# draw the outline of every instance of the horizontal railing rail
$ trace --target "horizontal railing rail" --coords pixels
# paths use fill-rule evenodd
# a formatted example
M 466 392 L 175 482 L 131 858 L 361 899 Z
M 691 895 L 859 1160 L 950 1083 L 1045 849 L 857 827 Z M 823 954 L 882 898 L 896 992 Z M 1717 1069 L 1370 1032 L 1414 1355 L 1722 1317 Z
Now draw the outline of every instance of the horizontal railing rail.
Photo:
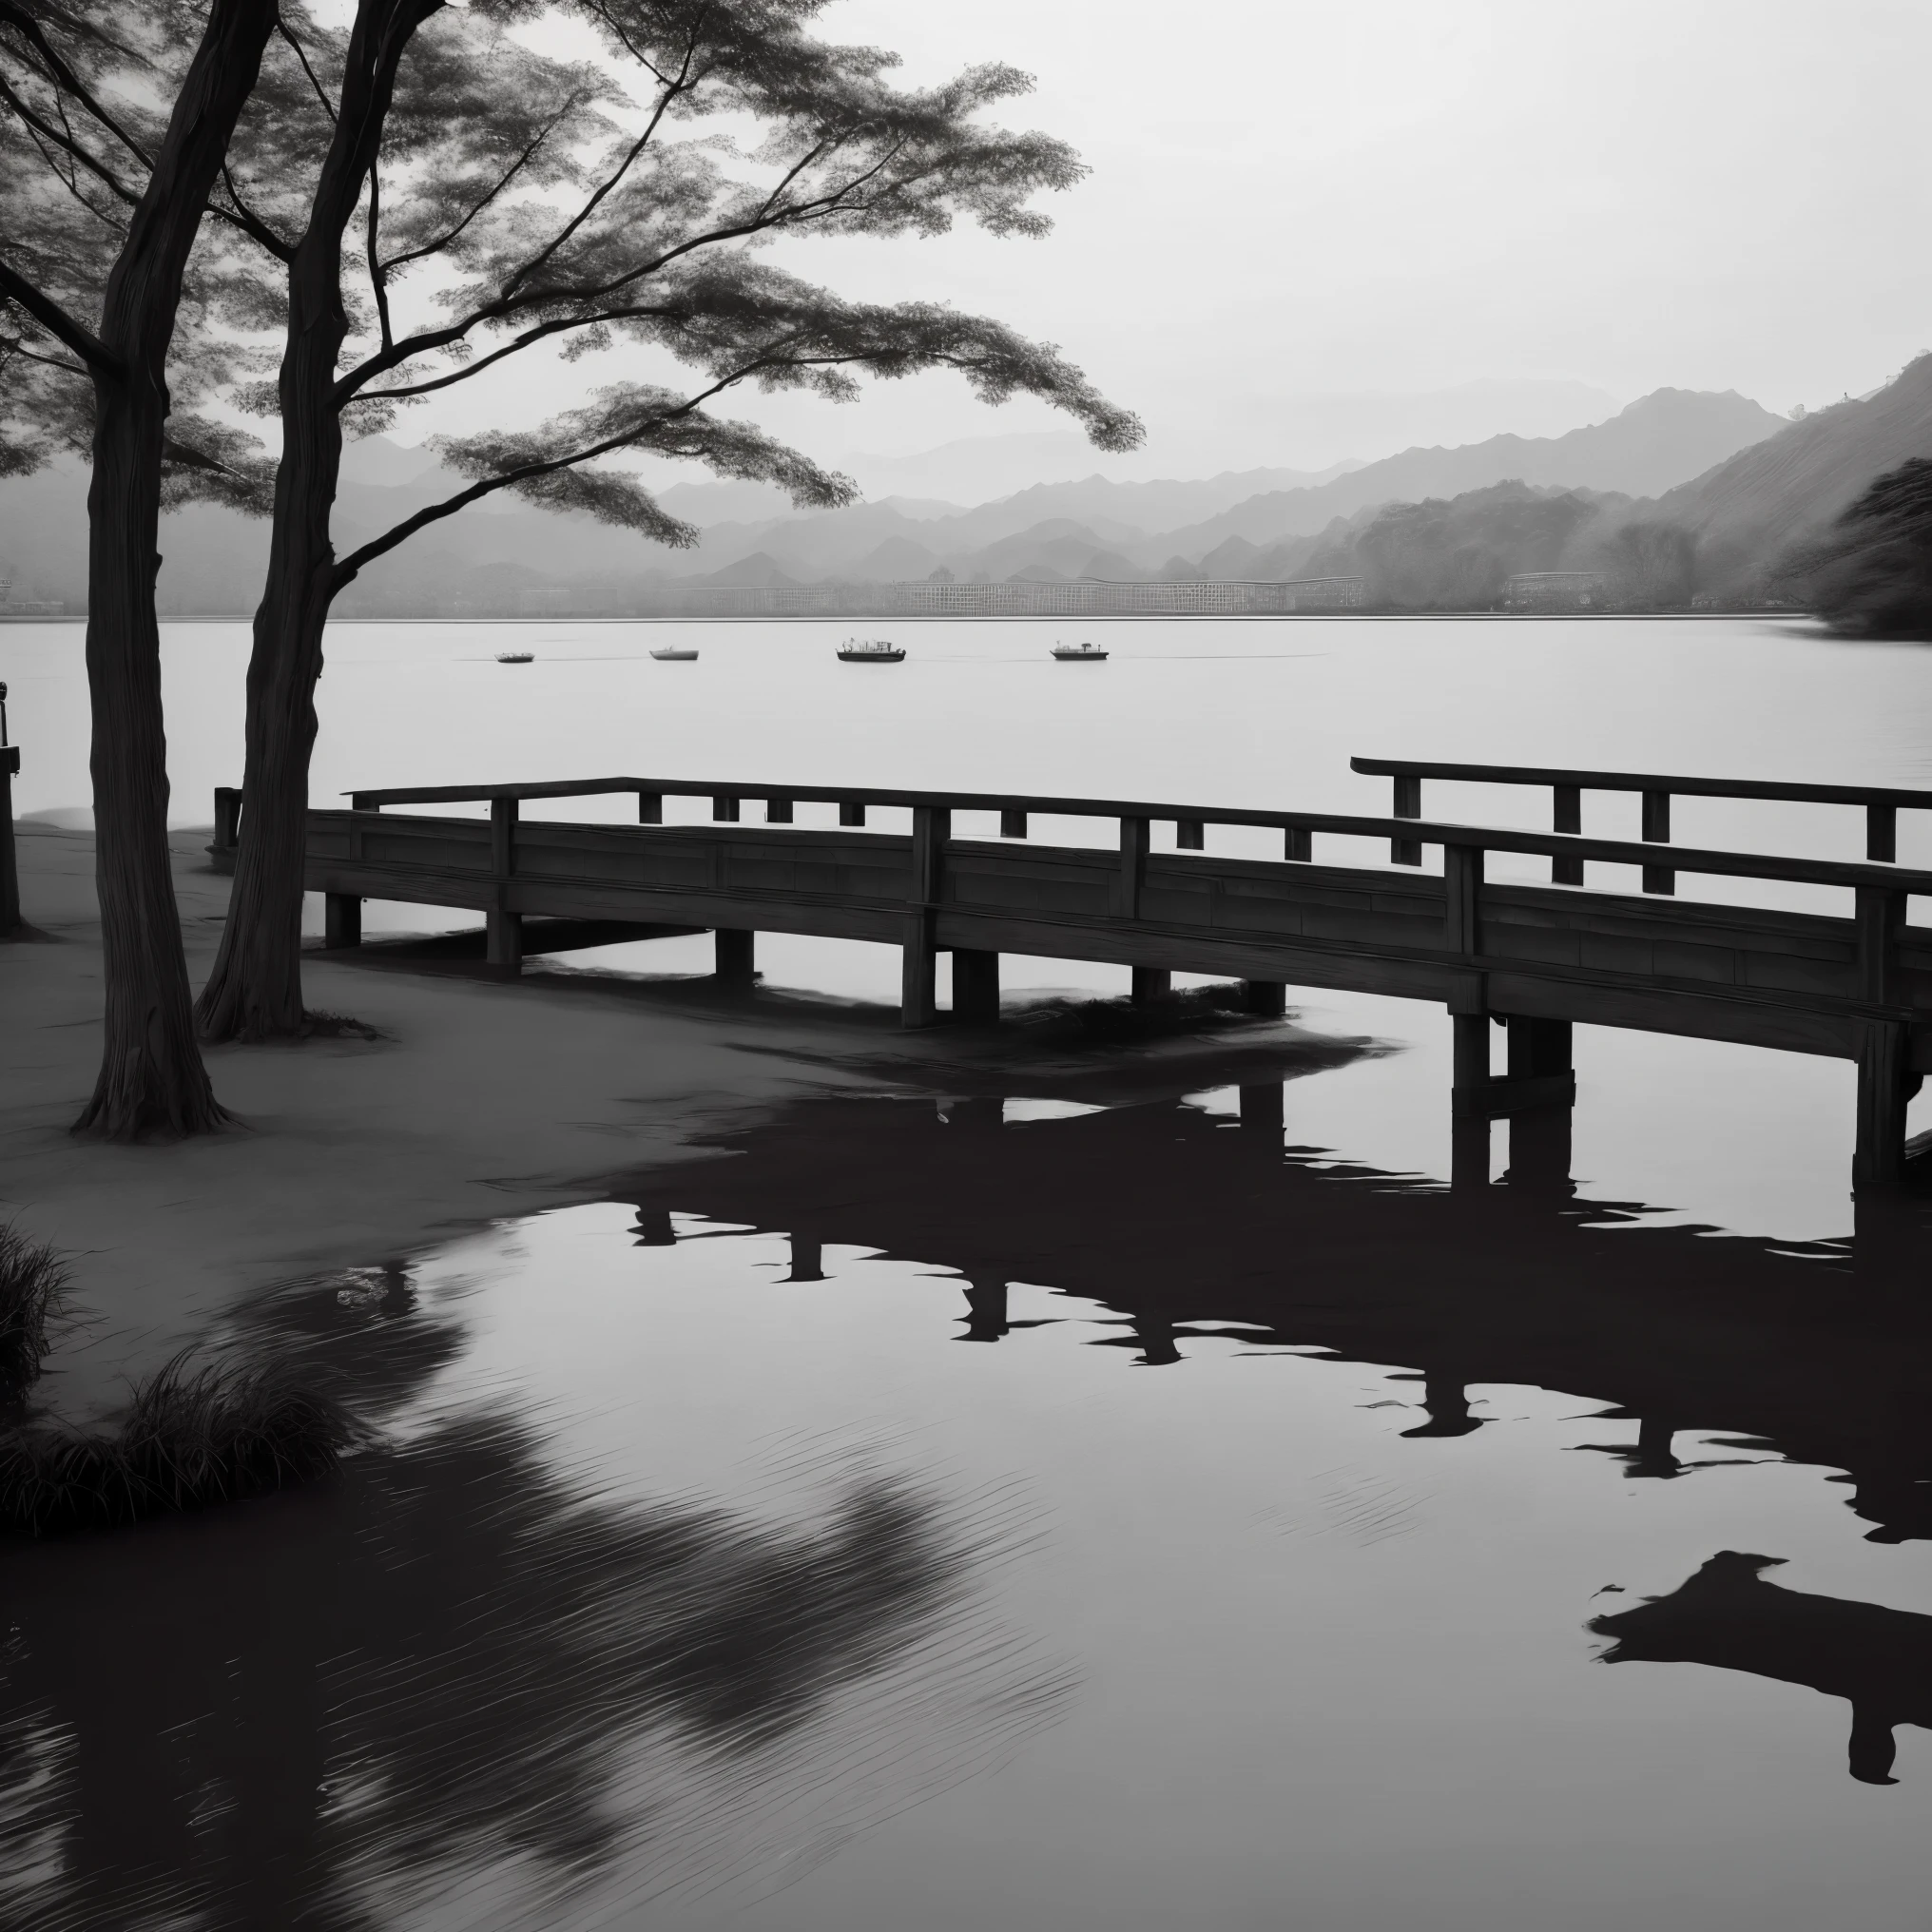
M 1354 757 L 1350 768 L 1359 773 L 1392 778 L 1396 817 L 1420 818 L 1422 780 L 1551 787 L 1554 795 L 1554 830 L 1564 835 L 1581 833 L 1581 793 L 1589 789 L 1638 793 L 1642 800 L 1642 839 L 1649 844 L 1671 844 L 1670 813 L 1673 795 L 1853 806 L 1866 813 L 1866 859 L 1877 863 L 1897 859 L 1897 813 L 1903 809 L 1932 809 L 1932 791 L 1906 788 L 1742 780 L 1585 769 Z M 1583 884 L 1583 854 L 1565 853 L 1555 860 L 1553 882 Z M 1646 867 L 1645 891 L 1665 894 L 1673 891 L 1676 868 L 1652 864 Z M 1394 840 L 1394 862 L 1415 864 L 1420 859 L 1413 839 Z
M 1898 808 L 1932 809 L 1932 790 L 1856 785 L 1813 784 L 1768 781 L 1720 780 L 1696 777 L 1549 767 L 1381 759 L 1354 757 L 1350 768 L 1361 774 L 1530 785 L 1573 785 L 1582 789 L 1643 792 L 1660 790 L 1678 795 L 1862 805 L 1888 804 Z
M 469 786 L 406 787 L 358 790 L 349 794 L 354 811 L 374 813 L 390 804 L 487 802 L 498 810 L 523 802 L 628 793 L 639 795 L 644 822 L 659 824 L 665 797 L 710 798 L 719 820 L 734 821 L 742 801 L 759 801 L 784 813 L 768 822 L 788 825 L 794 802 L 839 804 L 846 826 L 861 826 L 866 806 L 898 807 L 923 811 L 980 811 L 1000 815 L 1004 838 L 1024 838 L 1029 814 L 1119 821 L 1126 824 L 1174 823 L 1183 830 L 1184 850 L 1196 850 L 1199 827 L 1227 825 L 1282 830 L 1289 836 L 1289 860 L 1309 862 L 1308 836 L 1315 834 L 1377 839 L 1416 846 L 1436 845 L 1450 849 L 1504 852 L 1654 868 L 1655 844 L 1422 820 L 1407 813 L 1385 817 L 1103 799 L 871 787 L 790 785 L 623 777 L 593 780 Z M 1932 873 L 1885 862 L 1814 860 L 1672 846 L 1672 871 L 1915 896 L 1932 896 Z

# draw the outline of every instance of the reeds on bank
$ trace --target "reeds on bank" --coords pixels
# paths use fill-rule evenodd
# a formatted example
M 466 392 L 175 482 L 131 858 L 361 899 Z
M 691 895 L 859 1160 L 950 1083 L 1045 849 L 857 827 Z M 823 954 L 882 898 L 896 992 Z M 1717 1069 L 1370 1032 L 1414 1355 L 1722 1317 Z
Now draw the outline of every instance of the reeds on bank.
M 138 1386 L 121 1426 L 111 1431 L 84 1431 L 54 1423 L 28 1425 L 0 1437 L 0 1532 L 35 1536 L 126 1524 L 149 1517 L 259 1496 L 312 1479 L 331 1470 L 357 1435 L 351 1413 L 335 1399 L 295 1381 L 284 1368 L 216 1363 L 194 1365 L 184 1352 Z
M 138 1386 L 118 1427 L 84 1431 L 53 1420 L 22 1420 L 0 1430 L 0 1533 L 34 1536 L 130 1523 L 147 1517 L 258 1496 L 308 1480 L 330 1470 L 358 1433 L 350 1412 L 335 1399 L 303 1382 L 284 1366 L 194 1362 L 184 1351 Z M 0 1225 L 0 1401 L 17 1405 L 39 1376 L 50 1347 L 49 1326 L 63 1311 L 68 1270 L 56 1250 Z
M 0 1226 L 0 1400 L 17 1399 L 37 1378 L 49 1348 L 48 1325 L 61 1310 L 68 1276 L 66 1265 L 52 1247 L 30 1240 L 15 1225 Z

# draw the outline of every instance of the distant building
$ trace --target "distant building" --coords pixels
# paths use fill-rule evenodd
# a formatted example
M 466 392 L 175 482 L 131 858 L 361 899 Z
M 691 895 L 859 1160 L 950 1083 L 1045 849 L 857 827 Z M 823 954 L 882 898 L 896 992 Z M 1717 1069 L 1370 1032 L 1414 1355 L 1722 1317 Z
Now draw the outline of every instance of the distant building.
M 1358 575 L 1286 581 L 1277 588 L 1286 601 L 1277 607 L 1288 610 L 1306 610 L 1360 608 L 1365 601 L 1365 579 Z
M 1602 573 L 1591 571 L 1544 571 L 1517 573 L 1507 578 L 1503 587 L 1504 608 L 1515 610 L 1572 610 L 1602 608 L 1606 601 L 1606 579 Z

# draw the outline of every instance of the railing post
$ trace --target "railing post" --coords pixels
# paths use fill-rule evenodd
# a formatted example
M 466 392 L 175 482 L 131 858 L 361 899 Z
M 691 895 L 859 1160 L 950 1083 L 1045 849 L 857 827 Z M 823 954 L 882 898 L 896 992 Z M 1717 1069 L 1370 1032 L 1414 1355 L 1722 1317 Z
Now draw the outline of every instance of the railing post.
M 1301 862 L 1312 862 L 1312 832 L 1304 828 L 1290 827 L 1285 829 L 1284 857 L 1286 861 Z
M 907 1029 L 928 1028 L 937 1021 L 936 913 L 943 887 L 945 847 L 950 832 L 950 814 L 945 808 L 919 806 L 914 808 L 908 905 L 902 947 L 902 1026 Z
M 1200 820 L 1176 820 L 1176 846 L 1180 850 L 1205 851 L 1205 822 Z
M 1112 911 L 1115 918 L 1135 918 L 1139 917 L 1140 898 L 1150 847 L 1150 822 L 1147 818 L 1123 817 L 1120 821 L 1119 867 L 1115 879 Z
M 1135 1005 L 1144 1005 L 1167 995 L 1171 990 L 1171 971 L 1168 969 L 1150 968 L 1136 966 L 1131 968 L 1130 1002 Z
M 1668 792 L 1645 791 L 1642 795 L 1642 820 L 1641 836 L 1644 843 L 1671 843 L 1671 796 Z M 1642 868 L 1642 890 L 1648 894 L 1675 895 L 1675 875 L 1673 868 L 1647 865 Z
M 518 819 L 518 802 L 513 798 L 497 798 L 491 800 L 492 857 L 496 904 L 486 913 L 486 963 L 511 973 L 520 972 L 522 961 L 521 918 L 508 904 L 515 869 L 515 835 Z
M 1581 835 L 1581 790 L 1579 786 L 1559 784 L 1554 787 L 1553 815 L 1553 830 L 1558 834 Z M 1580 885 L 1585 882 L 1583 860 L 1558 856 L 1552 860 L 1552 880 L 1555 883 Z
M 1393 817 L 1420 820 L 1421 814 L 1421 782 L 1420 777 L 1398 775 L 1393 780 Z M 1391 840 L 1391 859 L 1393 863 L 1419 867 L 1422 861 L 1421 842 L 1399 838 Z
M 664 821 L 664 802 L 663 793 L 641 791 L 637 794 L 638 805 L 638 822 L 642 824 L 662 824 Z
M 839 808 L 839 823 L 840 827 L 863 827 L 866 822 L 866 808 L 863 802 L 840 802 Z
M 1483 848 L 1470 845 L 1452 845 L 1444 847 L 1445 919 L 1444 941 L 1451 953 L 1474 956 L 1481 953 L 1480 900 L 1484 865 Z
M 1000 814 L 1000 838 L 1026 840 L 1029 835 L 1029 817 L 1027 811 L 1003 809 Z
M 1889 804 L 1871 803 L 1866 806 L 1866 857 L 1869 861 L 1896 862 L 1896 845 L 1897 807 Z
M 794 822 L 794 802 L 789 799 L 771 798 L 766 801 L 766 822 L 772 824 L 790 824 Z
M 741 800 L 735 796 L 716 795 L 712 802 L 712 815 L 715 822 L 739 822 L 741 816 Z
M 11 795 L 11 778 L 19 768 L 19 747 L 0 744 L 0 937 L 11 936 L 22 924 L 19 900 L 18 873 Z M 4 686 L 0 686 L 0 697 L 4 697 Z

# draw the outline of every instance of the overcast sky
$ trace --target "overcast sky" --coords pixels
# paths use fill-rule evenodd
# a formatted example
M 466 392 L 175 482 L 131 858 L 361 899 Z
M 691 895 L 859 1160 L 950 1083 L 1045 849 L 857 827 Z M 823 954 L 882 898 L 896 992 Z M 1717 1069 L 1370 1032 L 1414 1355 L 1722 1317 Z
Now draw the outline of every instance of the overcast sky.
M 1200 0 L 1185 6 L 1090 0 L 838 0 L 823 18 L 827 35 L 897 48 L 914 82 L 995 57 L 1033 71 L 1038 91 L 1006 115 L 1070 139 L 1093 170 L 1082 186 L 1046 202 L 1057 227 L 1046 242 L 995 242 L 969 228 L 937 242 L 818 242 L 788 248 L 778 259 L 855 297 L 929 296 L 989 312 L 1059 345 L 1150 425 L 1150 450 L 1125 473 L 1173 473 L 1384 454 L 1374 396 L 1482 385 L 1491 428 L 1545 431 L 1536 397 L 1581 421 L 1662 385 L 1740 391 L 1781 412 L 1874 387 L 1932 340 L 1932 156 L 1925 151 L 1923 89 L 1932 67 L 1932 6 L 1785 0 Z M 760 404 L 759 414 L 830 458 L 1050 424 L 1032 404 L 989 413 L 942 377 L 877 388 L 854 410 Z

